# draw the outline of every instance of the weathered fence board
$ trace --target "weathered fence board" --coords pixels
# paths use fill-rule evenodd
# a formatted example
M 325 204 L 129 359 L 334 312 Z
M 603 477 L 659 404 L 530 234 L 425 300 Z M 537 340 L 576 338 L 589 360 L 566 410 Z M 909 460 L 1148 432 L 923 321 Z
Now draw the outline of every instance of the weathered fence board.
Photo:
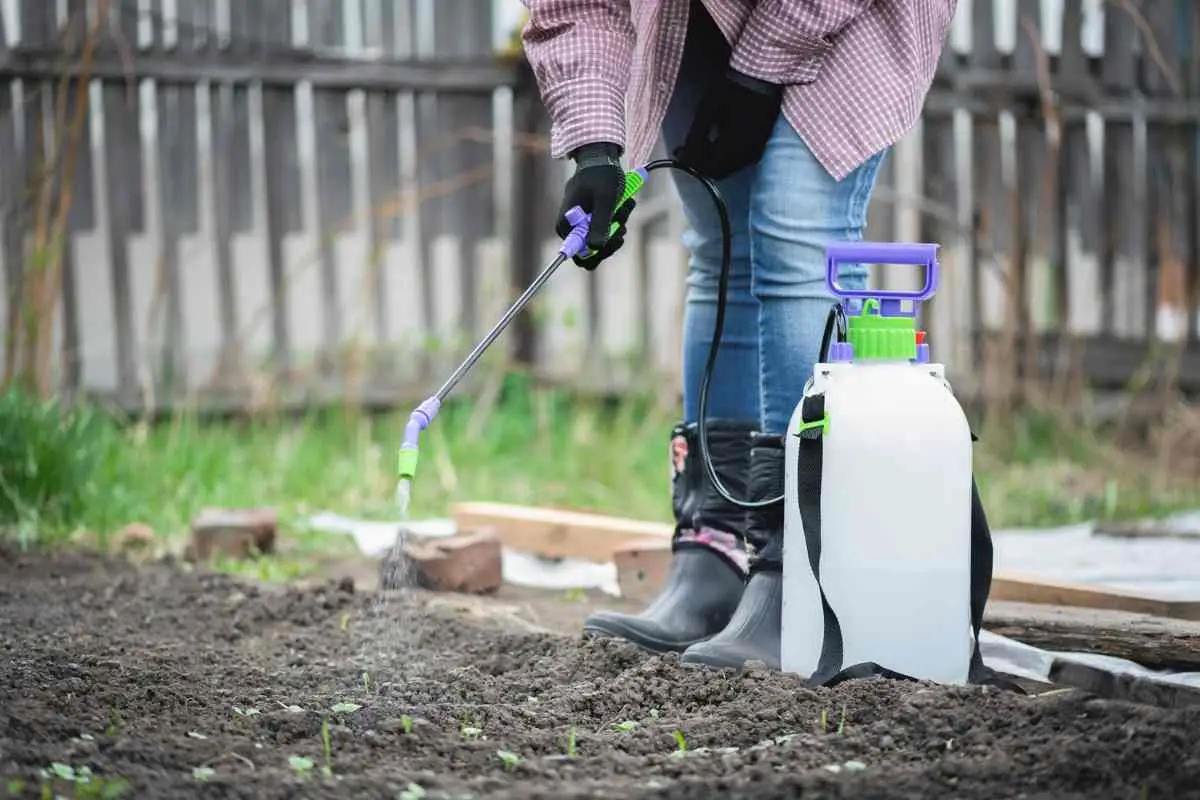
M 338 396 L 381 403 L 426 393 L 554 254 L 552 224 L 568 166 L 546 158 L 546 120 L 528 76 L 514 59 L 494 55 L 491 4 L 485 0 L 67 0 L 0 0 L 0 320 L 5 374 L 33 369 L 64 391 L 98 393 L 132 409 L 184 402 L 235 404 Z M 884 161 L 868 220 L 867 239 L 927 239 L 943 244 L 941 293 L 921 317 L 963 389 L 1003 393 L 1024 378 L 1123 387 L 1148 370 L 1200 390 L 1200 61 L 1194 47 L 1200 16 L 1195 4 L 1173 0 L 963 0 L 921 122 Z M 495 349 L 549 378 L 596 389 L 621 390 L 637 382 L 678 391 L 687 263 L 672 181 L 664 176 L 643 191 L 625 249 L 595 274 L 567 265 Z M 873 282 L 907 286 L 909 275 L 875 267 Z M 51 309 L 48 323 L 30 326 L 41 303 Z M 55 248 L 59 208 L 67 247 Z

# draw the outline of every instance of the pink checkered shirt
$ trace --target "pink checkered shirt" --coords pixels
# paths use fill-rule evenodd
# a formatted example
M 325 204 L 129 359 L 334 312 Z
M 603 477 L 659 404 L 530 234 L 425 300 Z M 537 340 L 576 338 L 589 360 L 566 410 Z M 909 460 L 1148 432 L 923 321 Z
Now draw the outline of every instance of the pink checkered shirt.
M 870 156 L 900 139 L 917 120 L 949 31 L 957 0 L 703 0 L 706 7 L 732 48 L 731 66 L 745 74 L 786 86 L 782 112 L 834 178 L 840 180 Z M 523 0 L 530 13 L 522 40 L 552 122 L 551 153 L 556 159 L 585 142 L 610 141 L 624 146 L 630 163 L 640 164 L 652 154 L 679 70 L 686 36 L 690 0 Z

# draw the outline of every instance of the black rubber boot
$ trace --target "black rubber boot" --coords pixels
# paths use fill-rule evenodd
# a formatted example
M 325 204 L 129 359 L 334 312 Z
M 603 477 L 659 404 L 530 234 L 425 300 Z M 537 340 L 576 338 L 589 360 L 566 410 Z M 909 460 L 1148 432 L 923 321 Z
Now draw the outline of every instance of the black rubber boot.
M 780 669 L 782 586 L 783 503 L 781 499 L 765 507 L 747 511 L 746 538 L 758 549 L 751 559 L 749 580 L 739 605 L 728 625 L 714 637 L 689 648 L 680 656 L 681 663 L 741 670 L 748 662 L 757 661 L 772 669 Z M 757 501 L 781 497 L 784 489 L 784 439 L 777 435 L 755 435 L 751 455 L 749 500 Z
M 646 609 L 635 614 L 598 610 L 584 621 L 584 636 L 608 636 L 624 639 L 653 652 L 681 651 L 716 634 L 726 626 L 738 605 L 745 583 L 746 555 L 742 531 L 746 512 L 722 498 L 709 479 L 701 455 L 696 424 L 675 426 L 671 439 L 672 497 L 676 522 L 671 566 L 663 588 Z M 709 450 L 715 470 L 725 488 L 737 499 L 746 495 L 750 437 L 755 426 L 752 422 L 710 420 L 707 424 Z

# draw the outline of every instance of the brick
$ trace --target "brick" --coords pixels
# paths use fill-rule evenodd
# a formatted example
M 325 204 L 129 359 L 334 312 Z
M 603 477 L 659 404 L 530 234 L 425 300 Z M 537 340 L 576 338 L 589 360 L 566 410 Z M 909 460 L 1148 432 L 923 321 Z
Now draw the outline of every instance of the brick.
M 501 542 L 492 530 L 459 533 L 448 537 L 414 539 L 405 546 L 405 553 L 419 587 L 436 591 L 482 594 L 496 591 L 503 583 Z
M 258 554 L 266 554 L 274 551 L 277 532 L 277 519 L 275 511 L 267 508 L 233 509 L 210 508 L 202 510 L 191 522 L 191 541 L 187 549 L 188 558 L 195 561 L 209 561 L 215 554 L 234 559 L 243 559 Z
M 646 603 L 655 596 L 664 584 L 671 561 L 671 540 L 663 538 L 630 542 L 614 548 L 612 557 L 617 573 L 618 584 L 622 597 Z
M 118 552 L 125 553 L 141 552 L 149 549 L 153 546 L 155 537 L 154 531 L 146 524 L 134 523 L 125 526 L 115 533 L 112 538 L 112 544 Z

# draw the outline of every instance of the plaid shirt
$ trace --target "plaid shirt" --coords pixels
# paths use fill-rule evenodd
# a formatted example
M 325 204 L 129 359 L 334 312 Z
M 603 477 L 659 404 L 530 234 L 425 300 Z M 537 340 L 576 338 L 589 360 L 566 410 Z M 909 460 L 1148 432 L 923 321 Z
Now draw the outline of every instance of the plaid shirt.
M 748 75 L 786 86 L 782 112 L 833 177 L 840 181 L 868 157 L 900 139 L 918 119 L 952 21 L 957 0 L 703 0 L 732 49 L 730 66 Z M 529 12 L 522 40 L 551 120 L 551 155 L 557 159 L 585 142 L 608 141 L 623 145 L 631 164 L 642 163 L 652 154 L 679 70 L 685 42 L 690 0 L 523 0 Z

